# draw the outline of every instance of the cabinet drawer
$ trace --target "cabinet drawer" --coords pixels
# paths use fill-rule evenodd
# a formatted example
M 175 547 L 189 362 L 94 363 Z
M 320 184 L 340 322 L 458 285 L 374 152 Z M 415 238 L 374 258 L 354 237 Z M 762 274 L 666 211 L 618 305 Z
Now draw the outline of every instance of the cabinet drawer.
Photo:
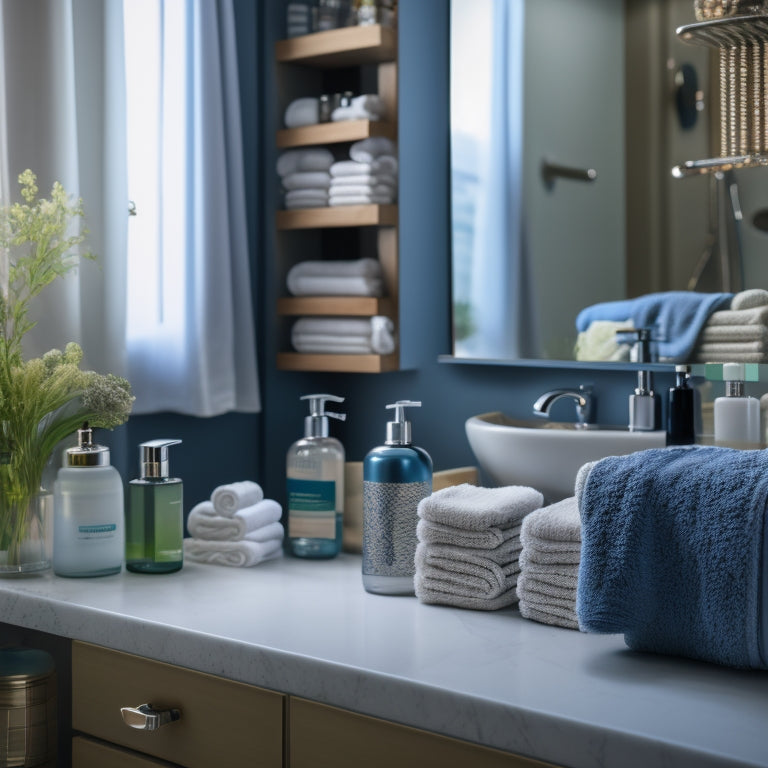
M 72 720 L 74 729 L 137 751 L 192 768 L 205 768 L 225 764 L 256 768 L 276 768 L 282 765 L 284 697 L 280 694 L 198 672 L 75 641 L 72 646 Z M 142 731 L 131 728 L 122 721 L 121 707 L 137 707 L 147 702 L 157 708 L 175 708 L 181 710 L 181 718 L 155 731 Z
M 169 764 L 165 761 L 160 762 L 152 758 L 144 757 L 136 753 L 95 741 L 83 736 L 78 736 L 72 739 L 72 768 L 134 768 L 168 768 Z
M 549 764 L 482 746 L 297 698 L 290 697 L 289 709 L 290 757 L 289 768 L 392 768 L 423 768 L 428 765 L 446 768 L 556 768 Z

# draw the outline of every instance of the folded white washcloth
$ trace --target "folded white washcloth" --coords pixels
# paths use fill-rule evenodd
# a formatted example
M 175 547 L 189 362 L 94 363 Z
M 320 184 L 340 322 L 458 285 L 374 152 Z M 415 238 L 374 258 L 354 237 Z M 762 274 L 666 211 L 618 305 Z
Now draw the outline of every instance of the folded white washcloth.
M 302 189 L 300 190 L 294 190 L 290 191 L 285 194 L 285 208 L 290 209 L 320 207 L 328 206 L 328 194 L 325 190 L 317 189 Z
M 332 183 L 329 187 L 329 198 L 340 198 L 344 196 L 354 196 L 385 197 L 393 201 L 395 197 L 395 189 L 391 186 L 387 184 L 375 184 L 371 183 L 353 184 L 345 184 L 341 185 Z
M 768 326 L 768 305 L 738 310 L 721 310 L 713 313 L 709 318 L 704 328 L 718 328 L 722 326 Z
M 478 577 L 468 574 L 457 574 L 446 571 L 440 568 L 422 567 L 417 566 L 414 578 L 414 590 L 417 598 L 421 603 L 444 605 L 477 610 L 496 610 L 511 606 L 517 601 L 516 585 L 517 575 L 512 572 L 504 578 L 505 588 L 499 590 L 495 578 L 490 581 L 484 577 Z
M 293 149 L 284 151 L 278 158 L 276 167 L 278 175 L 285 177 L 293 173 L 300 172 L 324 171 L 328 172 L 334 162 L 334 156 L 330 151 L 324 148 L 309 148 L 307 149 Z
M 319 189 L 327 191 L 330 185 L 331 177 L 327 171 L 302 171 L 292 173 L 282 178 L 282 185 L 285 190 Z
M 563 608 L 547 604 L 540 604 L 536 601 L 530 601 L 526 598 L 520 597 L 518 606 L 521 614 L 524 618 L 553 626 L 557 626 L 578 631 L 579 627 L 575 612 L 570 610 L 570 608 Z
M 526 515 L 541 507 L 543 500 L 542 494 L 533 488 L 522 486 L 508 486 L 496 488 L 484 488 L 465 483 L 440 490 L 423 499 L 419 504 L 417 509 L 419 517 L 426 520 L 469 530 L 482 530 L 492 527 L 509 527 L 516 523 L 521 522 Z
M 336 108 L 331 114 L 331 120 L 335 121 L 354 120 L 359 119 L 380 120 L 386 116 L 386 107 L 384 101 L 377 94 L 365 94 L 352 98 L 349 105 Z
M 764 306 L 768 305 L 768 291 L 763 289 L 748 289 L 734 295 L 730 305 L 732 310 L 741 310 Z
M 381 277 L 382 271 L 380 262 L 373 258 L 360 258 L 349 260 L 336 259 L 314 260 L 307 260 L 299 262 L 289 272 L 289 276 L 317 276 L 350 277 L 354 276 L 369 277 Z
M 727 344 L 733 342 L 766 342 L 768 339 L 768 328 L 764 325 L 753 325 L 735 325 L 705 326 L 700 335 L 697 344 Z
M 263 491 L 260 485 L 254 481 L 246 480 L 221 485 L 214 489 L 211 495 L 211 500 L 217 514 L 230 518 L 237 510 L 256 504 L 264 499 Z
M 184 538 L 183 545 L 185 558 L 194 562 L 223 565 L 238 567 L 249 567 L 282 556 L 282 540 L 274 539 L 264 542 L 244 540 L 236 541 L 214 541 L 191 538 Z
M 492 550 L 502 545 L 511 538 L 519 538 L 521 527 L 520 523 L 506 528 L 492 526 L 478 531 L 455 527 L 419 518 L 417 525 L 417 537 L 419 541 L 432 544 L 444 544 L 480 550 Z
M 319 122 L 319 99 L 312 97 L 304 97 L 295 100 L 290 103 L 286 109 L 284 116 L 284 122 L 287 128 L 293 128 L 316 124 Z
M 308 351 L 321 352 L 316 348 L 318 344 L 343 347 L 347 345 L 356 347 L 355 352 L 359 354 L 357 347 L 362 344 L 369 350 L 361 353 L 389 354 L 395 350 L 394 325 L 392 320 L 383 316 L 376 316 L 369 318 L 302 317 L 294 323 L 291 334 L 292 342 L 297 351 Z M 310 350 L 307 345 L 315 347 Z
M 570 542 L 580 545 L 581 539 L 581 524 L 577 501 L 575 495 L 537 510 L 528 515 L 522 523 L 521 538 L 524 547 L 531 543 L 543 540 L 547 542 Z
M 706 342 L 696 345 L 695 352 L 698 357 L 705 357 L 711 362 L 723 362 L 716 357 L 721 353 L 732 355 L 739 353 L 758 355 L 765 355 L 768 351 L 768 343 L 764 340 L 739 342 L 735 341 L 712 343 Z
M 282 509 L 279 503 L 270 499 L 265 499 L 255 504 L 238 510 L 231 516 L 218 515 L 211 501 L 202 501 L 191 510 L 187 522 L 188 530 L 194 538 L 210 540 L 238 540 L 246 538 L 258 541 L 263 541 L 269 538 L 278 537 L 282 538 L 282 527 L 279 522 L 282 515 Z M 280 529 L 274 527 L 275 522 Z
M 524 547 L 520 553 L 518 559 L 521 570 L 533 578 L 544 580 L 554 585 L 564 588 L 576 588 L 578 579 L 579 562 L 569 563 L 540 563 L 531 557 L 537 553 L 528 547 Z
M 564 579 L 557 578 L 541 577 L 533 574 L 521 565 L 517 586 L 519 596 L 522 590 L 537 594 L 538 599 L 552 598 L 562 602 L 556 604 L 567 604 L 575 609 L 575 604 L 577 593 L 577 582 L 572 583 L 564 584 Z
M 371 162 L 382 155 L 395 156 L 397 155 L 396 145 L 393 141 L 385 137 L 370 137 L 356 142 L 351 145 L 349 154 L 352 160 L 360 162 Z
M 423 546 L 423 551 L 431 558 L 441 558 L 448 560 L 475 562 L 478 558 L 492 562 L 502 567 L 518 562 L 522 547 L 518 537 L 512 537 L 493 549 L 480 550 L 466 547 L 447 544 L 438 544 L 419 541 Z
M 735 350 L 724 351 L 721 349 L 712 351 L 702 350 L 695 353 L 691 362 L 698 363 L 721 363 L 734 362 L 763 364 L 768 363 L 768 353 L 762 352 L 750 352 Z
M 330 194 L 328 200 L 328 205 L 332 207 L 338 207 L 348 205 L 388 205 L 394 203 L 394 195 L 391 193 L 387 194 L 378 194 L 350 195 Z
M 382 296 L 384 291 L 383 282 L 380 278 L 359 277 L 355 276 L 348 277 L 336 276 L 296 276 L 292 277 L 289 273 L 288 280 L 288 290 L 293 296 L 332 295 L 355 296 Z

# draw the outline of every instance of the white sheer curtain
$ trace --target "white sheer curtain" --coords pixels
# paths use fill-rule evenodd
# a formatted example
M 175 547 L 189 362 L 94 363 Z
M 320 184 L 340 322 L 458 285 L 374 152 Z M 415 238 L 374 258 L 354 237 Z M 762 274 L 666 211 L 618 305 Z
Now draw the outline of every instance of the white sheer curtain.
M 6 141 L 0 131 L 0 178 L 4 167 L 11 182 L 27 166 L 36 172 L 43 192 L 55 179 L 85 200 L 90 248 L 100 256 L 98 264 L 84 263 L 77 274 L 59 282 L 45 293 L 25 352 L 30 356 L 72 340 L 82 342 L 89 367 L 128 376 L 136 395 L 135 414 L 166 410 L 208 417 L 231 411 L 260 411 L 246 221 L 233 0 L 25 0 L 21 2 L 0 2 L 1 76 Z M 128 219 L 128 200 L 135 202 L 137 215 Z

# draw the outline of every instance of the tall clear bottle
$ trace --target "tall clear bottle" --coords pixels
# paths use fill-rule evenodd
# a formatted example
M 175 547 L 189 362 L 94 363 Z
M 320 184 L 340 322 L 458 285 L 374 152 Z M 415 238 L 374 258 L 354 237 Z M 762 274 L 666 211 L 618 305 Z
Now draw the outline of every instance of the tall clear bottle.
M 126 517 L 126 568 L 130 571 L 141 573 L 167 573 L 179 570 L 183 564 L 183 481 L 169 476 L 168 446 L 180 444 L 180 440 L 157 439 L 140 444 L 140 478 L 130 481 L 128 489 L 128 507 Z
M 339 440 L 329 436 L 329 416 L 344 421 L 347 415 L 325 411 L 326 401 L 341 403 L 345 398 L 327 394 L 302 395 L 301 400 L 308 400 L 310 413 L 304 420 L 304 437 L 292 444 L 287 453 L 286 466 L 288 501 L 288 544 L 291 555 L 304 558 L 323 559 L 335 557 L 342 549 L 342 520 L 344 497 L 344 474 L 345 452 Z

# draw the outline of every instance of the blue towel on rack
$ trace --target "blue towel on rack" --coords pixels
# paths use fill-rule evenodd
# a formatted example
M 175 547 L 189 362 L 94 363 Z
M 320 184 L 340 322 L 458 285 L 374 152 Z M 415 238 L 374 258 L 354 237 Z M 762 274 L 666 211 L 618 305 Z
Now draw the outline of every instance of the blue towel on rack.
M 596 304 L 582 310 L 576 318 L 577 331 L 583 332 L 596 320 L 620 321 L 632 320 L 635 328 L 653 328 L 652 338 L 657 341 L 657 347 L 661 358 L 673 360 L 688 361 L 701 331 L 712 313 L 730 306 L 733 293 L 701 293 L 689 291 L 672 291 L 645 295 L 637 298 Z
M 744 451 L 720 447 L 689 446 L 677 448 L 651 449 L 620 457 L 610 457 L 595 463 L 582 486 L 579 504 L 582 526 L 582 546 L 577 593 L 577 614 L 582 631 L 622 634 L 631 649 L 691 657 L 734 667 L 768 669 L 761 636 L 761 572 L 766 506 L 768 502 L 768 451 Z

